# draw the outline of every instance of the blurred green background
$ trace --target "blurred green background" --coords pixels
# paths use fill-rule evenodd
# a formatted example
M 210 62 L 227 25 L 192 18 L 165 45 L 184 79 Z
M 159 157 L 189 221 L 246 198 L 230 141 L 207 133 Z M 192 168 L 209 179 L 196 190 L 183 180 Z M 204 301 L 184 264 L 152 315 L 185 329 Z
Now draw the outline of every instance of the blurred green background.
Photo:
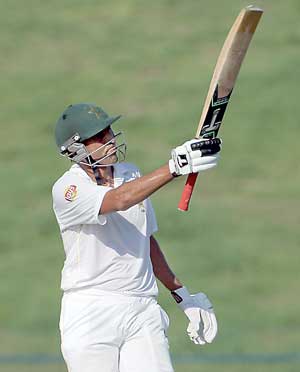
M 169 160 L 170 149 L 193 136 L 195 131 L 217 57 L 229 29 L 240 9 L 249 3 L 238 0 L 215 1 L 193 0 L 118 0 L 112 1 L 80 0 L 26 0 L 0 0 L 1 102 L 0 116 L 2 137 L 1 152 L 1 172 L 0 295 L 0 372 L 34 371 L 57 372 L 66 371 L 64 365 L 54 361 L 60 352 L 57 326 L 60 308 L 60 273 L 64 258 L 59 232 L 52 210 L 51 189 L 53 183 L 69 166 L 69 162 L 58 156 L 53 137 L 54 124 L 66 105 L 82 101 L 99 103 L 111 114 L 123 113 L 123 117 L 117 127 L 125 131 L 128 148 L 128 161 L 137 163 L 145 174 Z M 152 198 L 156 211 L 160 229 L 156 235 L 172 267 L 191 292 L 205 291 L 213 301 L 219 320 L 219 336 L 213 344 L 202 348 L 192 345 L 185 332 L 187 321 L 163 287 L 159 299 L 169 314 L 171 321 L 169 336 L 176 371 L 236 372 L 299 371 L 300 302 L 298 298 L 299 278 L 299 185 L 300 181 L 298 139 L 300 131 L 297 111 L 300 57 L 300 0 L 255 2 L 266 10 L 244 63 L 220 133 L 224 142 L 221 161 L 218 168 L 199 177 L 189 213 L 184 214 L 177 211 L 177 203 L 184 183 L 183 179 L 177 180 L 155 194 Z M 36 365 L 23 363 L 15 356 L 22 355 L 28 357 L 41 354 L 55 357 L 52 363 Z

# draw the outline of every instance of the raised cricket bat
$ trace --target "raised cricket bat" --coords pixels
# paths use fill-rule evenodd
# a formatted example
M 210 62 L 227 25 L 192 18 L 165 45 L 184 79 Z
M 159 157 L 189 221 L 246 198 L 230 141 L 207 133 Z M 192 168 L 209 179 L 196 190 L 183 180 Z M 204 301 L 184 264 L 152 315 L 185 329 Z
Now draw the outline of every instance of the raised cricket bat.
M 219 129 L 236 80 L 242 63 L 245 56 L 251 40 L 264 10 L 253 6 L 249 6 L 241 10 L 241 11 L 234 23 L 226 39 L 217 61 L 204 106 L 200 119 L 195 138 L 212 138 L 216 137 Z M 178 210 L 187 211 L 197 177 L 198 173 L 193 173 L 188 176 L 178 207 Z

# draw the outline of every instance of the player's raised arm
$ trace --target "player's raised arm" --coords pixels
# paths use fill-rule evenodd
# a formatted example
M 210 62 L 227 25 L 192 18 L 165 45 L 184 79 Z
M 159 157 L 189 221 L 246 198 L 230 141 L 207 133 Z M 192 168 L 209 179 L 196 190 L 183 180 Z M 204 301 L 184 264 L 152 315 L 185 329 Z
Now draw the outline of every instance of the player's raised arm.
M 165 165 L 148 174 L 130 182 L 125 183 L 119 187 L 113 189 L 106 193 L 102 203 L 100 213 L 104 214 L 120 210 L 126 210 L 134 205 L 140 203 L 160 188 L 169 182 L 175 177 L 192 173 L 196 173 L 213 168 L 217 165 L 218 157 L 218 153 L 221 148 L 221 141 L 217 138 L 213 139 L 201 140 L 190 140 L 172 150 L 171 154 L 172 156 L 167 165 Z

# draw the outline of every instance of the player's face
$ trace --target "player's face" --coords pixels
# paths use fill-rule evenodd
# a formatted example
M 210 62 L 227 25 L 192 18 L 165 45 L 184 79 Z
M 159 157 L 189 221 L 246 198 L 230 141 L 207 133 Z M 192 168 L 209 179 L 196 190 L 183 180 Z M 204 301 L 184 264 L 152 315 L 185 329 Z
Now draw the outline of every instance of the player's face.
M 114 163 L 118 160 L 116 152 L 116 141 L 114 136 L 114 132 L 112 130 L 110 126 L 96 135 L 89 139 L 85 141 L 85 146 L 90 153 L 92 153 L 93 160 L 98 160 L 104 157 L 106 158 L 100 164 L 110 164 Z

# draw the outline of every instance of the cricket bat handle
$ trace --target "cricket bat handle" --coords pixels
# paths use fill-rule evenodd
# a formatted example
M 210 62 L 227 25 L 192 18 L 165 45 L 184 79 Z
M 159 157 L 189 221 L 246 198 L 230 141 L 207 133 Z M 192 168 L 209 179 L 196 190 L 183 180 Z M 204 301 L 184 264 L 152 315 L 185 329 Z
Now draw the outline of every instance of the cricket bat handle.
M 180 201 L 178 205 L 178 209 L 182 211 L 187 211 L 189 206 L 189 204 L 192 194 L 195 183 L 197 179 L 198 173 L 191 173 L 187 178 L 181 197 Z

